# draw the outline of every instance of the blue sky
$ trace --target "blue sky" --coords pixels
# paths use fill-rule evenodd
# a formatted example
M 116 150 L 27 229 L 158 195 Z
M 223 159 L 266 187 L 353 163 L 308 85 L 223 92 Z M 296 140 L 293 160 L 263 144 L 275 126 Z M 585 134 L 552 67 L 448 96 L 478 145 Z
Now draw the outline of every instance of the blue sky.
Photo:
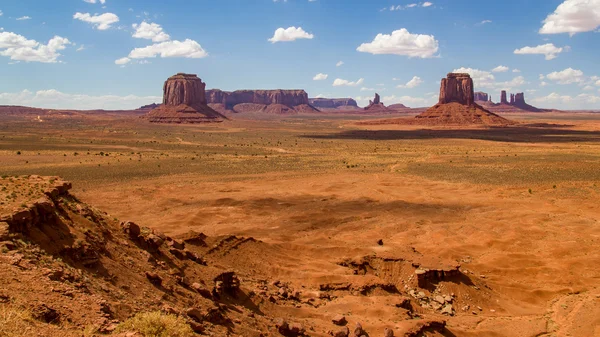
M 413 1 L 399 0 L 219 0 L 172 0 L 168 1 L 130 0 L 3 0 L 0 4 L 0 74 L 0 104 L 15 104 L 53 108 L 130 108 L 160 100 L 164 79 L 178 72 L 196 73 L 211 88 L 227 90 L 293 88 L 305 89 L 311 97 L 354 97 L 364 106 L 377 90 L 386 104 L 401 103 L 414 107 L 431 105 L 436 102 L 440 79 L 448 72 L 459 70 L 470 72 L 476 81 L 476 90 L 488 92 L 497 102 L 501 89 L 526 93 L 527 100 L 536 106 L 572 109 L 600 109 L 600 72 L 598 58 L 600 51 L 600 0 L 524 0 L 492 1 L 452 0 Z

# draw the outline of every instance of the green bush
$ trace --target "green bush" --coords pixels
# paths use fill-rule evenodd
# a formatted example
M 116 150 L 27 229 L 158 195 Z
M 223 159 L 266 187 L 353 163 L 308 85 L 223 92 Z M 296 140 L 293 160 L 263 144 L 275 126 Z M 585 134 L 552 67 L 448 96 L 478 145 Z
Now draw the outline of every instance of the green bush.
M 141 333 L 144 337 L 193 337 L 194 334 L 191 328 L 185 321 L 183 318 L 174 315 L 166 314 L 159 312 L 146 312 L 136 314 L 136 315 L 120 324 L 115 331 L 116 333 L 133 332 Z

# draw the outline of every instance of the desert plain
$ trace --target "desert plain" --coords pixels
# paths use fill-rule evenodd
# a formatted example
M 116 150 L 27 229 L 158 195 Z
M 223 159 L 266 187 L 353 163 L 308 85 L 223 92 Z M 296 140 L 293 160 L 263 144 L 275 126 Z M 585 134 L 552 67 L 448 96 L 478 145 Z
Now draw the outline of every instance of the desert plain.
M 6 187 L 14 176 L 58 176 L 73 183 L 71 194 L 81 201 L 105 212 L 112 222 L 131 221 L 176 238 L 192 231 L 214 238 L 214 247 L 203 256 L 210 265 L 234 271 L 240 280 L 240 290 L 248 296 L 245 301 L 233 304 L 227 316 L 232 320 L 223 336 L 275 336 L 273 318 L 301 324 L 311 336 L 333 335 L 336 330 L 331 318 L 342 315 L 352 330 L 358 321 L 370 336 L 384 336 L 384 330 L 404 331 L 413 321 L 428 320 L 446 324 L 420 330 L 409 336 L 600 336 L 600 113 L 547 113 L 509 114 L 516 125 L 496 127 L 474 126 L 452 127 L 361 123 L 379 117 L 340 114 L 275 116 L 246 114 L 221 123 L 189 125 L 151 124 L 140 118 L 141 113 L 82 112 L 54 113 L 0 116 L 0 185 Z M 81 335 L 88 323 L 72 324 L 68 320 L 53 327 L 31 323 L 38 335 Z M 423 284 L 416 284 L 417 274 L 437 270 L 451 276 L 437 276 Z M 22 301 L 33 295 L 8 283 L 12 296 Z M 14 206 L 9 199 L 10 188 L 0 193 L 0 211 Z M 286 300 L 288 288 L 302 293 L 296 301 Z M 151 296 L 165 299 L 161 289 Z

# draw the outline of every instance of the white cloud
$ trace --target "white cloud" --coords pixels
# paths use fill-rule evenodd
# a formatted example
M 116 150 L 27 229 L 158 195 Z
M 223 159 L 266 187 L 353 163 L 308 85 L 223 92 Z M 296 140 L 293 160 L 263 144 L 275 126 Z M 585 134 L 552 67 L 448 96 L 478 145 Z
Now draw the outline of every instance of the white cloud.
M 51 63 L 56 63 L 61 55 L 59 51 L 64 50 L 71 42 L 66 38 L 56 36 L 49 40 L 46 45 L 40 43 L 34 40 L 27 40 L 24 36 L 16 34 L 12 32 L 0 32 L 0 55 L 10 57 L 11 60 L 16 61 Z
M 551 60 L 555 58 L 562 52 L 566 49 L 560 48 L 551 43 L 547 43 L 549 44 L 539 45 L 535 47 L 531 47 L 527 46 L 520 49 L 516 49 L 513 54 L 538 54 L 545 55 L 545 60 Z
M 573 68 L 568 68 L 558 72 L 553 72 L 546 75 L 547 79 L 557 82 L 559 84 L 568 84 L 579 83 L 583 82 L 584 78 L 584 74 L 581 70 L 571 69 Z
M 106 0 L 83 0 L 83 1 L 88 3 L 95 4 L 99 2 L 101 4 L 105 4 L 106 2 Z
M 598 80 L 595 84 L 596 86 L 600 86 L 600 80 Z
M 591 91 L 595 89 L 593 86 L 588 85 L 584 87 L 583 90 L 586 91 Z
M 422 2 L 422 7 L 429 7 L 433 5 L 433 3 L 427 1 L 423 3 Z
M 294 41 L 298 39 L 313 39 L 314 35 L 306 32 L 300 27 L 293 27 L 283 28 L 278 28 L 274 33 L 272 38 L 268 39 L 271 43 L 284 42 Z
M 483 25 L 494 22 L 491 20 L 484 20 L 480 22 L 476 25 Z
M 509 69 L 510 68 L 502 65 L 500 65 L 498 66 L 493 69 L 492 68 L 492 72 L 507 72 Z
M 527 83 L 525 80 L 526 79 L 522 76 L 518 76 L 509 81 L 493 83 L 493 87 L 497 89 L 513 90 L 519 88 Z
M 318 81 L 325 80 L 329 77 L 328 76 L 327 74 L 320 73 L 318 74 L 313 77 L 313 80 Z
M 134 109 L 147 104 L 163 101 L 161 96 L 140 96 L 130 95 L 124 96 L 110 95 L 94 96 L 79 94 L 68 94 L 53 89 L 34 92 L 26 90 L 14 93 L 0 93 L 0 104 L 11 105 L 21 105 L 41 108 L 64 109 L 77 109 L 82 110 L 105 109 L 109 110 L 120 109 Z
M 540 105 L 545 108 L 574 109 L 597 109 L 600 102 L 600 96 L 592 94 L 585 93 L 574 96 L 560 94 L 555 92 L 554 92 L 546 96 L 540 97 L 534 97 L 531 101 L 537 105 Z
M 374 91 L 377 89 L 373 88 L 363 87 L 359 90 L 362 91 Z
M 543 22 L 544 24 L 539 31 L 540 34 L 550 34 L 569 33 L 571 36 L 577 33 L 593 31 L 600 26 L 600 0 L 566 0 L 558 6 L 554 12 L 549 15 Z
M 28 16 L 23 16 L 15 19 L 18 21 L 29 20 L 32 18 Z
M 512 70 L 513 73 L 521 73 L 521 70 L 515 68 L 515 69 Z
M 0 12 L 0 16 L 3 16 L 3 13 L 1 9 Z
M 361 85 L 364 81 L 363 77 L 358 80 L 353 82 L 347 80 L 341 79 L 337 78 L 339 79 L 335 79 L 333 83 L 333 86 L 357 86 Z
M 131 59 L 127 57 L 122 57 L 124 58 L 121 58 L 115 61 L 115 64 L 120 65 L 124 65 L 129 63 L 130 61 L 131 63 Z
M 343 65 L 345 63 L 342 61 L 340 61 L 336 63 L 336 67 L 339 67 Z
M 132 59 L 136 59 L 151 58 L 159 56 L 163 58 L 177 57 L 188 58 L 203 58 L 208 56 L 208 53 L 203 49 L 199 43 L 193 40 L 187 39 L 183 41 L 178 41 L 176 40 L 163 42 L 140 48 L 136 48 L 129 53 L 128 57 Z
M 424 82 L 420 77 L 416 76 L 415 75 L 412 79 L 405 84 L 403 85 L 399 85 L 396 87 L 401 88 L 414 88 L 418 86 Z
M 76 50 L 78 52 L 85 50 L 85 44 L 84 46 L 83 44 L 79 46 Z
M 482 87 L 493 87 L 495 80 L 494 75 L 490 72 L 477 69 L 461 67 L 453 70 L 453 73 L 469 73 L 474 82 L 475 87 L 481 86 Z
M 382 101 L 387 105 L 390 105 L 400 103 L 410 107 L 422 107 L 431 106 L 438 102 L 438 97 L 437 93 L 432 95 L 429 95 L 425 97 L 401 96 L 391 95 L 382 97 Z
M 164 32 L 162 27 L 158 24 L 154 23 L 148 23 L 144 21 L 139 24 L 133 24 L 132 26 L 135 30 L 133 37 L 135 38 L 148 39 L 154 42 L 162 42 L 170 40 L 170 36 Z
M 98 15 L 93 15 L 93 16 L 88 13 L 80 13 L 78 12 L 74 14 L 73 18 L 78 20 L 92 24 L 96 29 L 101 30 L 105 30 L 110 28 L 113 23 L 119 22 L 119 18 L 116 14 L 110 13 L 105 13 Z
M 439 48 L 439 44 L 433 35 L 411 34 L 407 29 L 404 28 L 394 31 L 390 34 L 378 34 L 371 43 L 362 43 L 357 49 L 357 51 L 369 53 L 377 55 L 380 54 L 386 54 L 401 55 L 411 57 L 430 58 L 435 56 Z

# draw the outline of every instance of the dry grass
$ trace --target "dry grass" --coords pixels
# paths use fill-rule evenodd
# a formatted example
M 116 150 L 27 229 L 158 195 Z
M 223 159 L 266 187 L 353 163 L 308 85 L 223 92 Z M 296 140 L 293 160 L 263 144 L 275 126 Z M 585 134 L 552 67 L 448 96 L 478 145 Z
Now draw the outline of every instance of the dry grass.
M 30 313 L 26 310 L 10 305 L 4 304 L 0 304 L 0 337 L 17 337 L 26 336 L 34 330 L 34 324 Z
M 138 313 L 133 317 L 122 323 L 116 329 L 115 333 L 136 332 L 145 337 L 188 337 L 195 336 L 189 325 L 181 318 L 174 315 L 164 314 L 160 312 L 147 312 L 145 313 Z

